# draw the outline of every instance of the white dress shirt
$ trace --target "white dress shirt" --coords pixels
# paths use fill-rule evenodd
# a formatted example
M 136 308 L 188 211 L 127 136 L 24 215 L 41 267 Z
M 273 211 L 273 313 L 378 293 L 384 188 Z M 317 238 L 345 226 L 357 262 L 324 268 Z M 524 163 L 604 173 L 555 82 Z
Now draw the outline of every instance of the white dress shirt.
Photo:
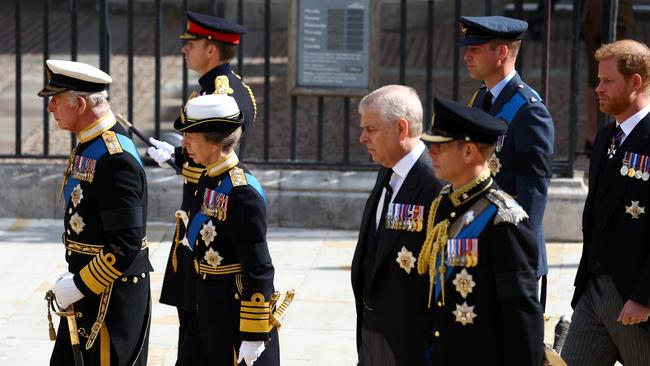
M 622 145 L 625 140 L 640 121 L 644 118 L 650 113 L 650 103 L 648 105 L 624 121 L 620 123 L 616 121 L 617 126 L 620 127 L 624 134 L 624 135 L 621 139 L 619 146 Z
M 515 75 L 516 74 L 516 70 L 514 70 L 493 87 L 487 90 L 491 93 L 492 97 L 492 102 L 494 102 L 498 96 L 505 87 Z

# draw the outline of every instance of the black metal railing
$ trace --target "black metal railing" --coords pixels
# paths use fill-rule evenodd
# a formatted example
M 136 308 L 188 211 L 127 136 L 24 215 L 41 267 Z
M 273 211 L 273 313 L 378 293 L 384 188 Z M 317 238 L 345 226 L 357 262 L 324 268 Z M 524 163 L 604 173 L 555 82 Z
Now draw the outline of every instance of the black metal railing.
M 152 39 L 154 43 L 152 55 L 154 62 L 152 93 L 154 111 L 151 133 L 158 138 L 164 130 L 162 105 L 163 37 L 176 37 L 175 30 L 184 28 L 183 12 L 201 6 L 216 14 L 223 12 L 224 4 L 236 6 L 236 21 L 245 25 L 258 28 L 263 49 L 244 48 L 250 41 L 240 44 L 235 69 L 244 77 L 255 77 L 259 85 L 255 89 L 259 100 L 255 136 L 246 148 L 246 161 L 256 164 L 298 168 L 302 167 L 356 169 L 372 166 L 365 152 L 351 136 L 356 115 L 357 98 L 315 96 L 315 123 L 300 114 L 314 115 L 312 111 L 301 103 L 313 103 L 314 98 L 295 96 L 272 92 L 273 77 L 282 74 L 282 65 L 278 66 L 273 54 L 278 44 L 272 44 L 273 37 L 287 30 L 282 27 L 272 26 L 273 16 L 285 15 L 272 13 L 270 0 L 263 2 L 263 24 L 244 24 L 247 5 L 245 0 L 221 1 L 196 1 L 183 0 L 181 5 L 155 0 L 151 9 L 154 20 Z M 457 44 L 459 33 L 457 22 L 463 8 L 462 0 L 440 3 L 431 0 L 423 1 L 427 10 L 421 14 L 408 13 L 412 2 L 401 0 L 399 4 L 398 51 L 397 83 L 408 84 L 410 73 L 417 69 L 409 65 L 409 20 L 423 16 L 425 20 L 425 61 L 420 68 L 424 72 L 422 84 L 425 128 L 429 128 L 432 115 L 432 101 L 437 88 L 433 86 L 437 75 L 443 71 L 451 74 L 451 98 L 469 100 L 469 95 L 461 95 L 461 50 Z M 42 61 L 51 57 L 50 36 L 55 30 L 51 29 L 52 6 L 49 0 L 42 0 L 42 9 L 25 8 L 23 0 L 14 0 L 13 7 L 15 44 L 12 51 L 15 55 L 15 130 L 14 151 L 0 154 L 1 158 L 61 158 L 66 155 L 52 153 L 49 130 L 50 118 L 47 109 L 48 98 L 43 99 L 42 152 L 25 152 L 22 144 L 24 131 L 23 122 L 22 77 L 25 51 L 21 42 L 25 35 L 22 29 L 26 12 L 42 11 Z M 570 18 L 571 40 L 570 83 L 569 95 L 562 98 L 569 103 L 568 113 L 564 115 L 553 115 L 555 121 L 564 120 L 569 129 L 563 156 L 556 157 L 554 171 L 558 176 L 573 176 L 576 160 L 578 101 L 580 78 L 580 42 L 581 0 L 570 0 L 563 3 L 573 5 Z M 109 17 L 115 12 L 107 0 L 98 0 L 90 8 L 87 1 L 68 0 L 70 59 L 77 60 L 79 55 L 79 17 L 82 3 L 97 17 L 99 39 L 98 50 L 100 68 L 108 72 L 114 55 L 112 44 L 114 40 Z M 135 18 L 134 0 L 129 0 L 119 11 L 126 14 L 127 95 L 125 100 L 128 119 L 134 121 L 136 89 L 134 85 L 137 29 Z M 540 92 L 545 100 L 551 99 L 550 90 L 554 93 L 567 92 L 551 88 L 552 30 L 552 9 L 550 0 L 538 2 L 543 6 L 544 31 L 541 41 Z M 453 13 L 454 22 L 448 22 L 451 45 L 444 46 L 452 50 L 446 71 L 435 67 L 436 50 L 433 45 L 440 31 L 436 26 L 435 15 L 442 10 Z M 178 26 L 171 31 L 163 26 L 163 17 L 170 6 L 177 7 L 174 13 Z M 178 105 L 188 96 L 188 73 L 182 60 L 182 89 L 179 93 Z M 515 0 L 511 15 L 521 17 L 525 15 L 523 0 Z M 272 141 L 281 132 L 283 141 L 288 141 L 288 146 L 273 147 Z M 280 132 L 275 129 L 278 113 L 288 122 Z M 484 0 L 484 14 L 494 14 L 492 0 Z M 298 142 L 305 134 L 310 134 L 309 144 L 316 144 L 306 148 Z M 287 104 L 281 112 L 272 112 L 271 107 L 279 102 Z M 342 121 L 337 129 L 328 128 L 331 120 Z M 520 57 L 518 67 L 520 73 L 525 65 L 527 72 L 533 68 L 520 63 L 525 57 Z M 249 62 L 260 51 L 263 62 Z M 331 154 L 328 149 L 331 144 L 338 145 L 336 154 Z M 327 137 L 329 133 L 340 137 L 333 142 Z M 382 82 L 392 80 L 390 75 L 382 78 Z M 333 109 L 339 116 L 326 115 Z M 386 65 L 380 64 L 383 70 L 392 69 Z M 71 136 L 71 146 L 75 145 L 74 136 Z M 44 83 L 47 76 L 44 70 Z

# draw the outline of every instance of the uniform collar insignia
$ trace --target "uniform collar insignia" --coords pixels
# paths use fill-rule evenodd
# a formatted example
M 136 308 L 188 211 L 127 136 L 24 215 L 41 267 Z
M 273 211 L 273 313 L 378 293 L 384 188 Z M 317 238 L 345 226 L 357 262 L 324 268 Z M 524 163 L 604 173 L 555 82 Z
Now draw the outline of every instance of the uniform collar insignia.
M 80 143 L 83 143 L 91 140 L 102 134 L 112 128 L 116 122 L 116 120 L 112 112 L 110 110 L 100 118 L 84 129 L 77 135 L 77 138 Z
M 454 206 L 458 206 L 471 199 L 475 197 L 482 192 L 491 186 L 493 181 L 491 178 L 491 173 L 488 168 L 477 177 L 473 180 L 461 187 L 457 189 L 450 192 L 449 197 L 452 202 Z
M 239 159 L 234 151 L 230 153 L 225 157 L 217 162 L 206 167 L 206 171 L 208 176 L 213 177 L 217 176 L 231 169 L 239 163 Z

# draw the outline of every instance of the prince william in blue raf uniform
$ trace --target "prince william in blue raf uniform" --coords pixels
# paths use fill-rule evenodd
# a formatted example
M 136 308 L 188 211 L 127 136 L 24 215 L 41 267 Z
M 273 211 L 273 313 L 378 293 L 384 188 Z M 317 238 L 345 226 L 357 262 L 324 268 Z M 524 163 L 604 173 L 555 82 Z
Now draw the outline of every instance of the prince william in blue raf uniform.
M 508 126 L 507 132 L 497 138 L 494 155 L 488 161 L 492 176 L 502 189 L 515 198 L 528 214 L 535 234 L 539 255 L 536 271 L 537 277 L 545 276 L 548 270 L 543 226 L 542 222 L 547 201 L 547 192 L 552 172 L 552 163 L 554 140 L 554 125 L 548 110 L 538 93 L 524 82 L 515 69 L 516 58 L 520 49 L 528 25 L 525 21 L 499 16 L 477 17 L 462 16 L 460 22 L 462 37 L 459 44 L 465 46 L 464 58 L 469 73 L 472 78 L 483 81 L 484 85 L 478 89 L 471 99 L 468 105 L 482 110 L 505 121 Z

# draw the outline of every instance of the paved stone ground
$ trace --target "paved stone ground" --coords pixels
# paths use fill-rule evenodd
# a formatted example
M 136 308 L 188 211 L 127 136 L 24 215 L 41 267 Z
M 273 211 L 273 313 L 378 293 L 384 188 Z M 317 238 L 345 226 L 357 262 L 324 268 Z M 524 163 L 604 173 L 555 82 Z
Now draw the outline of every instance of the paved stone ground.
M 276 269 L 276 288 L 281 289 L 296 288 L 297 295 L 287 314 L 281 331 L 282 363 L 286 366 L 355 366 L 355 314 L 349 269 L 358 233 L 351 231 L 336 231 L 270 228 L 268 237 L 270 249 Z M 55 278 L 67 269 L 60 241 L 61 223 L 56 220 L 13 219 L 0 219 L 0 245 L 3 250 L 0 259 L 0 352 L 0 364 L 29 366 L 46 364 L 53 345 L 47 334 L 46 304 L 43 297 L 46 290 L 50 289 Z M 154 302 L 149 359 L 149 366 L 171 366 L 175 363 L 177 322 L 175 308 L 157 303 L 173 230 L 170 224 L 149 222 L 150 255 L 155 271 L 151 277 Z M 552 342 L 553 328 L 560 315 L 570 313 L 569 303 L 572 290 L 572 284 L 581 250 L 581 243 L 549 243 L 548 247 L 550 268 L 548 314 L 551 318 L 546 324 L 547 343 Z

